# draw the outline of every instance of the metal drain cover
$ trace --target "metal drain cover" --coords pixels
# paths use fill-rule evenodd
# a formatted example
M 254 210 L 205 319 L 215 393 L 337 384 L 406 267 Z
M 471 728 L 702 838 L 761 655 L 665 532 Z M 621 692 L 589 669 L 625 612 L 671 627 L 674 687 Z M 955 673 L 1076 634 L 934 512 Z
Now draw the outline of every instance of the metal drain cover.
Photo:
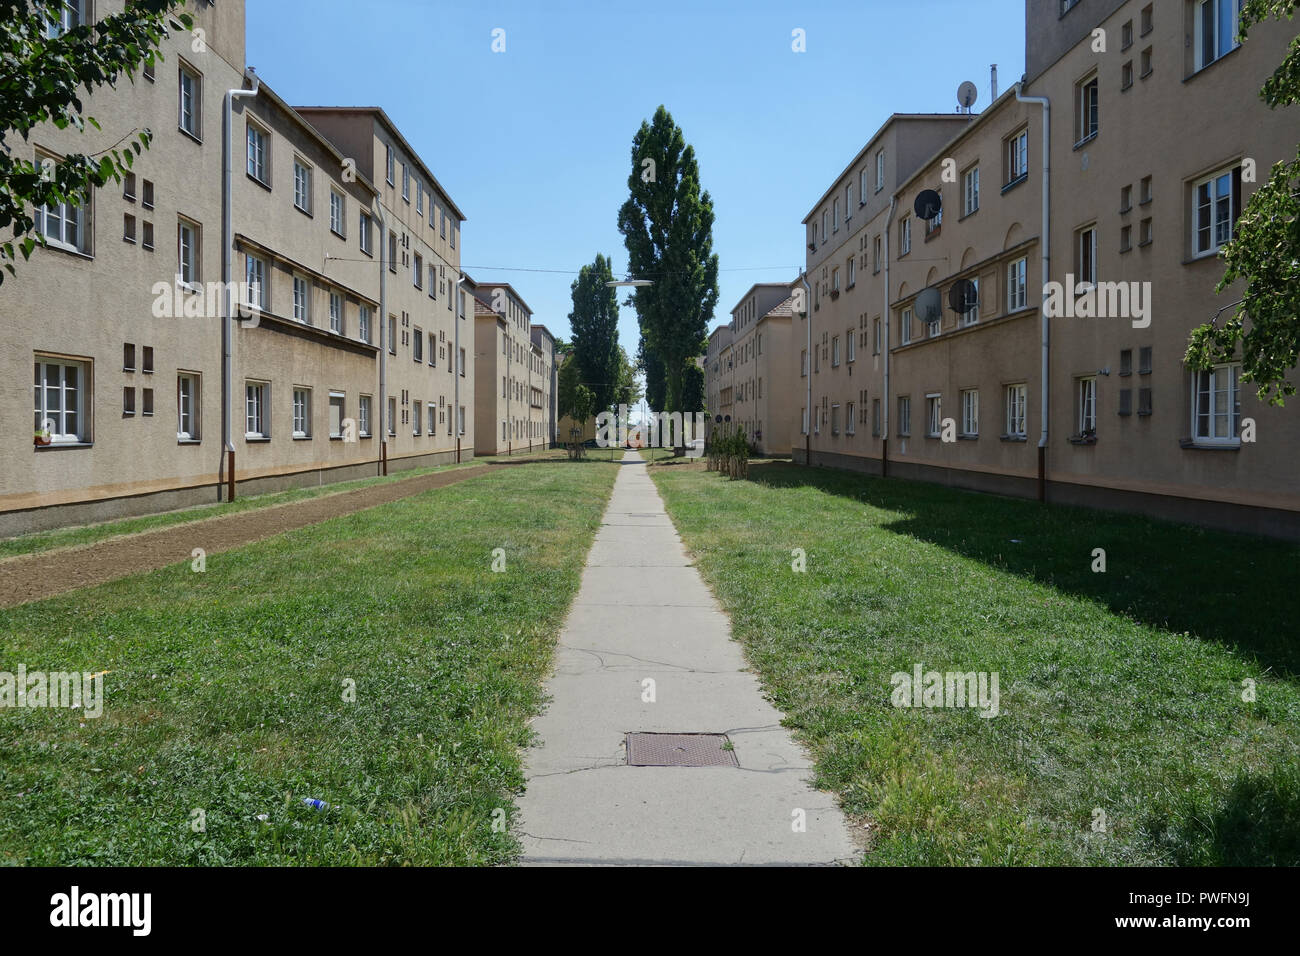
M 693 733 L 680 734 L 633 732 L 626 735 L 627 766 L 661 766 L 684 767 L 714 766 L 739 767 L 734 751 L 728 746 L 730 742 L 726 734 Z

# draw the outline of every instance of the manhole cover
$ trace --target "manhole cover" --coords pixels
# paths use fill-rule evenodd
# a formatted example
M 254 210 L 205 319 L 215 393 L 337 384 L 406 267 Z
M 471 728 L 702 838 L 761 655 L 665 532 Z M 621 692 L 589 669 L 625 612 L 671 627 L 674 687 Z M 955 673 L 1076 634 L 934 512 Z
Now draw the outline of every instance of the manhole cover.
M 632 766 L 667 766 L 682 767 L 715 766 L 739 767 L 726 734 L 691 733 L 685 734 L 651 733 L 627 733 L 626 739 L 627 765 Z

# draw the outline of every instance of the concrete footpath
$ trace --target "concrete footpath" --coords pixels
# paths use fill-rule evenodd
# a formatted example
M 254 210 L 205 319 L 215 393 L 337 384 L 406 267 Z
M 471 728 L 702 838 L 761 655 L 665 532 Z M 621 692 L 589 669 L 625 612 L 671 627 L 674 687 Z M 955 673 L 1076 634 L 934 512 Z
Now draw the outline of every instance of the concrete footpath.
M 526 864 L 669 865 L 832 864 L 852 861 L 857 852 L 833 796 L 810 788 L 811 764 L 780 723 L 781 715 L 767 702 L 730 633 L 729 622 L 689 559 L 639 454 L 626 453 L 603 522 L 589 554 L 580 590 L 559 639 L 548 710 L 533 723 L 542 741 L 526 754 L 527 787 L 517 828 Z M 628 732 L 728 734 L 738 766 L 627 766 L 624 739 Z M 644 701 L 647 678 L 654 681 L 654 702 Z

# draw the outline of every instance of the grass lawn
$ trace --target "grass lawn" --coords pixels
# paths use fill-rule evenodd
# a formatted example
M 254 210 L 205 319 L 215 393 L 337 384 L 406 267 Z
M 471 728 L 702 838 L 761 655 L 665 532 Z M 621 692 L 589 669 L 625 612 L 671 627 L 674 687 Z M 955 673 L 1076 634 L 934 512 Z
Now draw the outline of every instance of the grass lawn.
M 552 650 L 618 469 L 608 464 L 556 462 L 500 468 L 489 475 L 298 530 L 210 558 L 203 574 L 185 564 L 0 612 L 0 669 L 106 671 L 104 716 L 84 720 L 73 710 L 0 708 L 0 864 L 497 864 L 513 859 L 515 840 L 492 823 L 498 807 L 508 823 L 523 778 L 519 749 L 529 741 L 528 720 L 539 711 Z M 496 547 L 505 551 L 505 573 L 490 570 Z M 323 812 L 302 805 L 302 798 L 320 798 L 331 806 Z M 206 831 L 193 832 L 194 810 L 204 810 Z
M 422 468 L 394 472 L 388 475 L 256 495 L 237 497 L 235 501 L 203 505 L 150 515 L 120 519 L 89 525 L 61 528 L 0 539 L 0 559 L 90 544 L 110 538 L 252 510 L 345 492 L 374 485 L 390 483 L 431 473 L 463 468 L 497 459 L 475 459 L 463 463 Z
M 744 482 L 697 470 L 651 468 L 671 516 L 723 604 L 764 685 L 814 756 L 819 785 L 838 792 L 849 815 L 870 828 L 869 864 L 1300 864 L 1300 547 L 1148 520 L 778 463 L 759 463 Z M 987 720 L 971 709 L 893 707 L 893 673 L 925 670 L 999 673 L 1000 714 Z M 1094 548 L 1106 549 L 1107 570 L 1092 572 Z M 791 570 L 796 547 L 807 552 L 806 573 Z M 1255 680 L 1255 701 L 1242 700 L 1245 679 Z

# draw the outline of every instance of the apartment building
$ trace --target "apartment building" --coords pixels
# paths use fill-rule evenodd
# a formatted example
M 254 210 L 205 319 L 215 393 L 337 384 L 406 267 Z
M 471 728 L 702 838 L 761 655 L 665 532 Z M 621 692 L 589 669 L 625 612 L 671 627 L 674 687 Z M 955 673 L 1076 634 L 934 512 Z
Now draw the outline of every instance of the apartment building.
M 530 334 L 536 357 L 537 355 L 539 387 L 543 420 L 538 430 L 539 436 L 545 438 L 548 447 L 555 447 L 558 440 L 558 420 L 557 409 L 558 373 L 559 359 L 556 352 L 556 344 L 554 336 L 544 324 L 532 324 Z
M 1298 130 L 1295 113 L 1270 111 L 1257 92 L 1283 57 L 1290 34 L 1283 23 L 1257 24 L 1245 46 L 1235 46 L 1235 3 L 1209 0 L 1168 5 L 1110 0 L 1029 0 L 1026 5 L 1027 82 L 1005 93 L 909 171 L 891 192 L 892 218 L 883 247 L 889 297 L 863 315 L 854 306 L 837 324 L 858 328 L 884 359 L 871 383 L 835 381 L 827 329 L 814 349 L 812 434 L 805 437 L 812 461 L 1062 502 L 1135 511 L 1236 530 L 1300 536 L 1300 486 L 1293 468 L 1300 430 L 1295 413 L 1265 405 L 1239 379 L 1239 363 L 1195 373 L 1182 363 L 1190 330 L 1240 298 L 1240 288 L 1214 292 L 1223 270 L 1219 254 L 1246 199 L 1276 160 L 1293 155 Z M 870 401 L 871 442 L 837 433 L 826 409 Z M 819 331 L 816 295 L 812 315 L 814 337 Z M 822 280 L 810 255 L 809 274 Z
M 531 324 L 532 311 L 510 283 L 473 283 L 471 292 L 475 302 L 475 360 L 479 377 L 475 398 L 477 455 L 511 454 L 521 449 L 529 451 L 550 446 L 556 427 L 551 405 L 556 380 L 554 340 L 542 325 Z
M 730 419 L 730 427 L 742 429 L 760 454 L 789 454 L 792 430 L 788 412 L 796 400 L 794 372 L 787 361 L 793 344 L 791 331 L 794 297 L 790 283 L 759 283 L 751 287 L 732 310 L 732 321 L 711 333 L 704 361 L 706 397 L 709 419 L 718 414 Z
M 821 195 L 804 220 L 807 248 L 808 301 L 792 329 L 795 342 L 786 359 L 798 393 L 788 412 L 794 451 L 801 461 L 811 452 L 813 462 L 861 468 L 868 458 L 878 458 L 884 422 L 883 408 L 886 283 L 891 232 L 910 238 L 915 227 L 909 210 L 898 207 L 895 190 L 944 143 L 971 125 L 972 117 L 958 114 L 893 114 Z
M 358 477 L 388 469 L 454 459 L 461 437 L 472 455 L 472 436 L 451 434 L 457 403 L 464 423 L 474 374 L 462 356 L 456 375 L 455 339 L 465 340 L 456 293 L 461 212 L 380 110 L 319 110 L 309 119 L 244 68 L 244 4 L 235 0 L 194 7 L 194 35 L 174 23 L 159 60 L 129 83 L 91 94 L 84 105 L 103 127 L 84 134 L 44 127 L 10 148 L 44 158 L 106 149 L 144 125 L 154 130 L 154 140 L 121 183 L 98 190 L 83 206 L 41 209 L 37 224 L 51 241 L 0 288 L 0 311 L 7 329 L 0 360 L 7 372 L 0 393 L 11 405 L 33 402 L 35 439 L 10 428 L 0 466 L 0 535 L 210 502 L 227 496 Z M 231 104 L 230 287 L 237 314 L 231 326 L 229 388 L 224 387 L 223 180 L 223 108 L 227 90 L 239 90 Z M 376 184 L 386 148 L 397 151 L 420 198 L 409 213 L 392 175 Z M 99 17 L 118 12 L 124 4 L 107 0 L 93 6 Z M 72 21 L 89 16 L 87 4 L 67 8 Z M 439 224 L 430 234 L 419 209 Z M 392 264 L 381 282 L 380 256 Z M 385 397 L 393 414 L 381 424 Z M 379 305 L 388 300 L 387 328 Z
M 459 460 L 474 447 L 473 416 L 467 413 L 474 391 L 475 368 L 470 355 L 473 336 L 465 292 L 461 287 L 461 227 L 466 218 L 382 107 L 298 107 L 298 112 L 355 163 L 356 174 L 376 184 L 378 208 L 370 212 L 363 228 L 375 231 L 374 242 L 368 243 L 356 270 L 374 272 L 370 259 L 382 254 L 387 307 L 383 330 L 385 385 L 382 452 L 388 468 L 417 467 Z

